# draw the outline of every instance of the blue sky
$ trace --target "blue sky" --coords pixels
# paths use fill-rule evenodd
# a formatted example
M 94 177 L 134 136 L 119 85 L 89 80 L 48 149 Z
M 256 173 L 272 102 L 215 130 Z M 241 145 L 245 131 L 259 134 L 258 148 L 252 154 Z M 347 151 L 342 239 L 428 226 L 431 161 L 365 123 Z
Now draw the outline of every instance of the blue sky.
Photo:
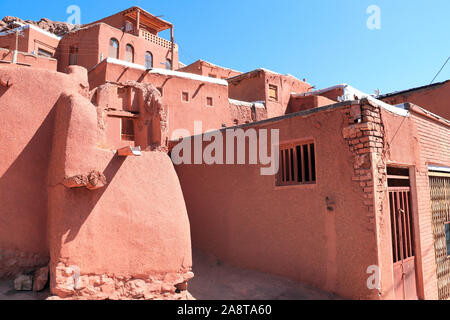
M 432 79 L 450 54 L 450 43 L 447 33 L 450 29 L 450 0 L 423 1 L 419 0 L 279 0 L 275 1 L 265 0 L 162 0 L 158 1 L 132 0 L 87 1 L 83 0 L 37 1 L 22 0 L 18 1 L 0 1 L 0 16 L 18 16 L 24 19 L 38 20 L 42 17 L 65 22 L 69 16 L 66 12 L 68 5 L 78 5 L 81 9 L 81 23 L 87 23 L 112 14 L 137 4 L 154 15 L 164 15 L 163 19 L 174 23 L 176 41 L 180 47 L 180 60 L 188 64 L 200 58 L 224 66 L 243 71 L 263 67 L 282 73 L 289 73 L 320 88 L 342 83 L 347 83 L 367 93 L 373 93 L 376 88 L 383 93 L 429 84 Z M 381 10 L 381 30 L 368 30 L 366 23 L 370 15 L 366 11 L 370 5 L 377 5 Z M 436 80 L 442 81 L 450 78 L 450 62 Z

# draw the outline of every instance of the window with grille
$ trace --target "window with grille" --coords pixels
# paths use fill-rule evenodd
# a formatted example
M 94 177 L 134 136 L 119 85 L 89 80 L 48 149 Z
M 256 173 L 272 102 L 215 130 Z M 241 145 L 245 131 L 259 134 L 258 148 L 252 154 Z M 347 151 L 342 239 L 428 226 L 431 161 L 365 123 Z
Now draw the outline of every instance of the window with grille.
M 278 101 L 278 87 L 274 85 L 269 85 L 269 98 L 273 100 Z
M 301 185 L 304 184 L 316 184 L 316 165 L 315 160 L 316 154 L 315 145 L 312 141 L 308 143 L 297 143 L 280 146 L 279 157 L 279 170 L 277 178 L 277 186 Z
M 124 141 L 133 141 L 135 140 L 134 127 L 134 123 L 132 119 L 128 118 L 121 118 L 121 140 Z

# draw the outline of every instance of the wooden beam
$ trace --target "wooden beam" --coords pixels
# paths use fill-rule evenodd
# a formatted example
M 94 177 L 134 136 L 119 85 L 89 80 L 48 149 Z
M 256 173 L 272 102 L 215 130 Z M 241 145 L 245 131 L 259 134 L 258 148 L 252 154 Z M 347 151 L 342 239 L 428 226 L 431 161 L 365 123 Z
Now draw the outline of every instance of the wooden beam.
M 138 8 L 136 15 L 136 26 L 135 31 L 136 29 L 136 35 L 139 36 L 140 34 L 140 11 Z
M 172 70 L 175 70 L 174 63 L 174 52 L 175 48 L 174 35 L 174 30 L 173 25 L 170 29 L 171 37 L 171 44 L 172 42 L 171 49 L 171 64 Z

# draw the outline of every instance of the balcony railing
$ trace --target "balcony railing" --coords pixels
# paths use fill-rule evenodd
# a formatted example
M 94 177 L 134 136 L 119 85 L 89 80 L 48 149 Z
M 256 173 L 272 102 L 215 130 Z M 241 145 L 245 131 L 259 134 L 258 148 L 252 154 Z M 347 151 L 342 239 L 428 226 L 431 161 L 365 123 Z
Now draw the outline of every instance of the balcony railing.
M 142 29 L 140 29 L 140 36 L 147 40 L 148 41 L 156 44 L 166 48 L 168 49 L 172 49 L 172 42 L 169 41 L 165 39 L 159 37 L 149 32 Z

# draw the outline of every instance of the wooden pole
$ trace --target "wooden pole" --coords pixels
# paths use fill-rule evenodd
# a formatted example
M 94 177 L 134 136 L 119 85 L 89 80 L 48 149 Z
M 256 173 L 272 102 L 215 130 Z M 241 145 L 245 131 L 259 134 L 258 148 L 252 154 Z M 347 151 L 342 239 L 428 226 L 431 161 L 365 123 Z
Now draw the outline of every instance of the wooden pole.
M 174 70 L 175 70 L 174 67 L 174 54 L 175 46 L 174 35 L 174 31 L 173 26 L 170 28 L 171 32 L 171 44 L 172 42 L 171 49 L 171 69 Z
M 140 11 L 141 10 L 137 9 L 136 18 L 136 35 L 139 36 L 140 36 Z
M 15 32 L 15 49 L 13 54 L 12 61 L 13 64 L 17 63 L 18 53 L 18 44 L 19 32 L 17 29 Z

